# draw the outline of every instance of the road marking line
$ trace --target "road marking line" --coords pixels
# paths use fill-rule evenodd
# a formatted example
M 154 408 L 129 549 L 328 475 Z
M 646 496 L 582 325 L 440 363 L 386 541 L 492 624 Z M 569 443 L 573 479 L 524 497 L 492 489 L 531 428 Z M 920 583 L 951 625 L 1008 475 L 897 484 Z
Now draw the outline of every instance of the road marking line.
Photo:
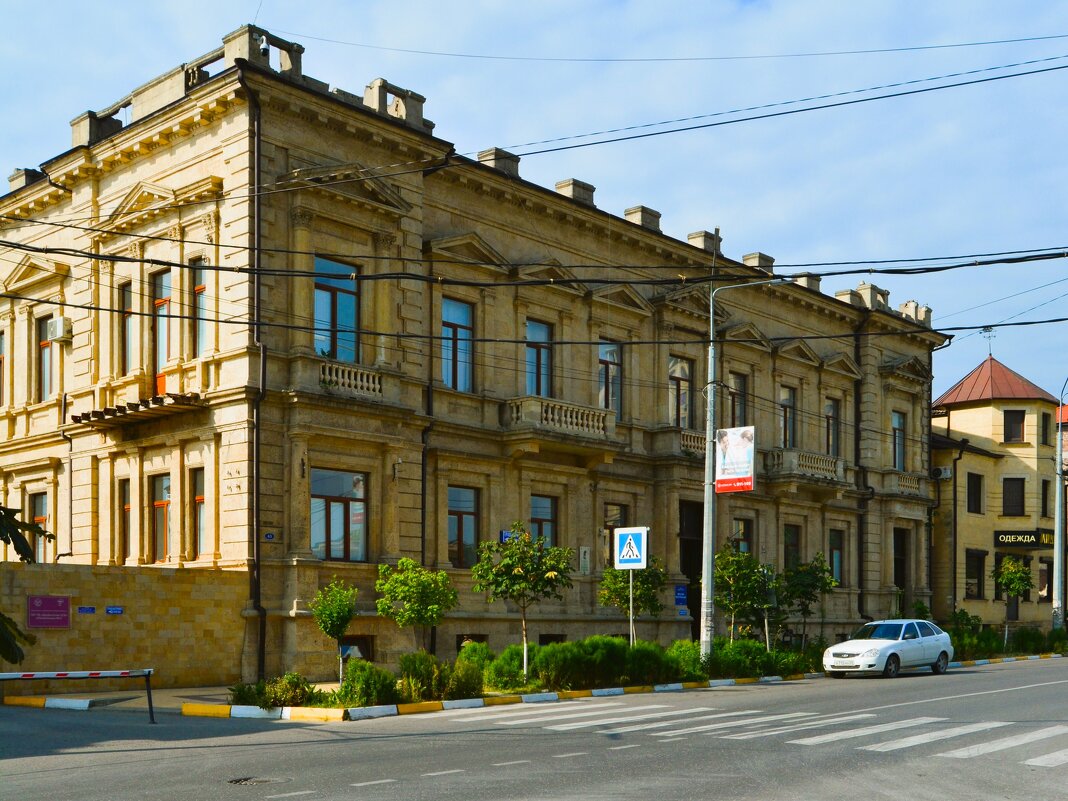
M 670 743 L 683 741 L 689 738 L 683 737 L 677 737 L 679 738 L 668 739 L 664 739 L 659 742 L 666 743 Z
M 464 769 L 452 769 L 450 770 L 446 770 L 426 773 L 420 774 L 424 777 L 432 777 L 453 774 L 466 772 Z
M 882 752 L 898 750 L 943 739 L 1005 726 L 1012 725 L 1008 722 L 989 721 L 991 722 L 982 722 L 916 735 L 909 737 L 868 746 L 862 746 L 859 750 Z
M 349 786 L 356 787 L 360 787 L 378 785 L 383 784 L 394 783 L 398 780 L 394 779 L 379 779 L 381 780 L 376 780 L 357 783 L 354 783 Z
M 545 727 L 554 731 L 565 731 L 579 728 L 629 722 L 666 717 L 676 717 L 693 713 L 710 711 L 715 708 L 698 707 L 687 710 L 672 710 L 661 712 L 628 716 L 596 721 L 587 721 L 575 723 L 569 723 Z M 650 709 L 654 706 L 640 707 L 640 709 Z
M 553 755 L 553 758 L 561 759 L 575 757 L 579 756 L 588 755 L 589 752 L 574 752 L 570 753 L 556 755 Z
M 956 758 L 969 758 L 1010 748 L 1063 734 L 1068 732 L 1068 726 L 1058 725 L 1022 734 L 991 741 L 985 743 L 938 754 L 936 756 Z
M 784 714 L 771 715 L 755 718 L 747 718 L 710 724 L 662 733 L 666 736 L 695 733 L 708 733 L 714 730 L 742 726 L 749 726 L 772 721 L 810 717 L 815 713 L 782 713 Z
M 853 715 L 809 721 L 789 726 L 759 731 L 728 735 L 723 736 L 723 739 L 751 739 L 770 736 L 834 724 L 875 717 L 875 715 L 866 713 L 859 713 Z
M 524 718 L 530 722 L 568 717 L 578 714 L 600 714 L 600 710 L 622 706 L 621 702 L 616 701 L 597 705 L 593 710 L 583 713 L 575 712 L 573 707 L 569 710 L 561 708 L 555 704 L 551 707 L 542 709 L 510 709 L 504 712 L 492 713 L 465 718 L 464 722 L 473 721 L 489 721 L 502 725 L 524 722 Z M 588 710 L 592 709 L 588 703 L 580 703 L 576 705 Z M 522 718 L 514 722 L 514 718 Z
M 307 791 L 298 791 L 282 794 L 266 796 L 265 799 L 273 799 L 286 798 L 309 795 L 310 794 L 314 794 L 318 791 L 309 790 Z
M 542 711 L 549 712 L 578 707 L 589 708 L 591 701 L 562 701 L 560 702 L 540 702 L 536 704 L 518 704 L 513 706 L 499 707 L 485 707 L 466 709 L 447 710 L 434 716 L 430 719 L 445 720 L 479 720 L 518 715 L 531 715 Z
M 929 717 L 923 717 L 893 722 L 839 732 L 835 732 L 802 739 L 787 741 L 791 744 L 814 745 L 841 740 L 866 736 L 928 723 L 939 722 L 946 720 L 945 718 Z
M 532 760 L 514 760 L 516 761 L 511 761 L 499 763 L 492 763 L 492 766 L 499 767 L 506 766 L 510 766 L 524 764 L 530 764 Z
M 496 725 L 518 725 L 530 723 L 543 723 L 549 721 L 592 717 L 604 714 L 602 709 L 579 712 L 572 712 L 563 714 L 517 719 L 518 720 L 496 721 Z M 667 705 L 655 705 L 642 708 L 662 708 Z
M 679 721 L 669 721 L 664 722 L 640 724 L 612 729 L 600 730 L 595 733 L 599 734 L 619 734 L 650 729 L 663 728 L 669 726 L 676 725 Z M 695 717 L 691 720 L 703 720 L 716 719 L 746 715 L 755 714 L 761 710 L 744 710 L 739 712 L 720 713 Z
M 626 745 L 610 747 L 606 750 L 623 750 L 627 749 L 640 747 L 640 744 L 629 744 L 631 745 Z
M 1007 688 L 948 696 L 931 699 L 924 699 L 913 701 L 899 702 L 877 707 L 868 707 L 867 710 L 872 712 L 884 709 L 893 709 L 904 706 L 919 704 L 929 705 L 944 701 L 974 697 L 1050 686 L 1068 683 L 1068 680 L 1058 680 L 1050 682 L 1046 682 Z
M 1068 761 L 1068 749 L 1058 751 L 1025 761 L 1021 764 L 1043 767 L 1055 767 L 1064 764 Z

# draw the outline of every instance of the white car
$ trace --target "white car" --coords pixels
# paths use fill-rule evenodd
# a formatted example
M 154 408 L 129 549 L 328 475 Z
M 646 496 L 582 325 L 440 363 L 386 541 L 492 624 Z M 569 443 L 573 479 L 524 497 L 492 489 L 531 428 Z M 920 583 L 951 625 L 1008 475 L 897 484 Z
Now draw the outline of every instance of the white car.
M 850 640 L 832 646 L 826 649 L 823 655 L 824 670 L 830 677 L 841 678 L 850 673 L 875 673 L 890 678 L 897 676 L 902 669 L 928 667 L 937 675 L 945 673 L 954 653 L 949 635 L 930 621 L 914 619 L 895 619 L 870 622 L 861 627 Z

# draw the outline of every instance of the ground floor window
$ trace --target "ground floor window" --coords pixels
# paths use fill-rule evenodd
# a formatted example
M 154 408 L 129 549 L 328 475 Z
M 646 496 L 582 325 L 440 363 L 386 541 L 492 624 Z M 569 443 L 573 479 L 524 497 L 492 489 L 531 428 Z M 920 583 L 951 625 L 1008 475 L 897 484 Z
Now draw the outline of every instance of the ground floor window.
M 828 562 L 832 578 L 834 579 L 838 586 L 844 586 L 844 560 L 845 534 L 844 530 L 838 529 L 831 529 L 829 533 L 829 558 Z
M 732 522 L 732 543 L 736 551 L 740 553 L 744 553 L 752 555 L 754 551 L 754 520 L 750 518 L 735 518 Z
M 451 486 L 447 490 L 448 512 L 448 554 L 450 562 L 454 567 L 473 567 L 477 560 L 478 533 L 479 527 L 479 494 L 477 489 Z
M 313 468 L 311 479 L 311 524 L 310 541 L 312 553 L 320 559 L 334 561 L 367 561 L 367 474 Z
M 153 512 L 152 510 L 151 542 L 147 552 L 153 562 L 163 562 L 167 560 L 169 511 L 171 496 L 170 475 L 158 475 L 151 478 Z
M 44 531 L 48 532 L 48 498 L 47 493 L 36 493 L 29 496 L 30 515 L 31 521 L 41 527 Z M 39 563 L 44 563 L 46 559 L 46 549 L 47 541 L 45 537 L 34 535 L 32 543 L 35 555 L 35 560 Z
M 980 599 L 984 598 L 985 565 L 986 551 L 969 549 L 966 553 L 965 562 L 965 599 Z

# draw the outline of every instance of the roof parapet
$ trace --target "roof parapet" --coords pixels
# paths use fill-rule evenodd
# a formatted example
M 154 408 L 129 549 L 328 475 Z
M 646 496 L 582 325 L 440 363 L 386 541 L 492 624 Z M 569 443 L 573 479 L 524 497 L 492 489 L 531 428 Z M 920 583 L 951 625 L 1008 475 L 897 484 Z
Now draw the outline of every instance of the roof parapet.
M 642 205 L 638 205 L 625 210 L 624 215 L 626 220 L 643 227 L 657 232 L 661 231 L 660 225 L 661 213 L 651 208 Z
M 556 182 L 555 187 L 557 192 L 578 202 L 594 207 L 596 205 L 594 201 L 595 186 L 574 178 L 571 178 Z
M 512 177 L 519 177 L 519 167 L 520 157 L 514 154 L 500 148 L 491 148 L 478 152 L 477 157 L 479 162 L 489 167 L 500 171 Z

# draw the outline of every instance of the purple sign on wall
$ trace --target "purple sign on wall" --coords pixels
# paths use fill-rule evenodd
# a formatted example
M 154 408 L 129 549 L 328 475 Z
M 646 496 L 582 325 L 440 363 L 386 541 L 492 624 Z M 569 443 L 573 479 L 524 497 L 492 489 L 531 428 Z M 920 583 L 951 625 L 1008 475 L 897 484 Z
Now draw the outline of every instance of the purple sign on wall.
M 69 629 L 71 624 L 70 596 L 32 595 L 27 595 L 27 627 L 39 629 Z

